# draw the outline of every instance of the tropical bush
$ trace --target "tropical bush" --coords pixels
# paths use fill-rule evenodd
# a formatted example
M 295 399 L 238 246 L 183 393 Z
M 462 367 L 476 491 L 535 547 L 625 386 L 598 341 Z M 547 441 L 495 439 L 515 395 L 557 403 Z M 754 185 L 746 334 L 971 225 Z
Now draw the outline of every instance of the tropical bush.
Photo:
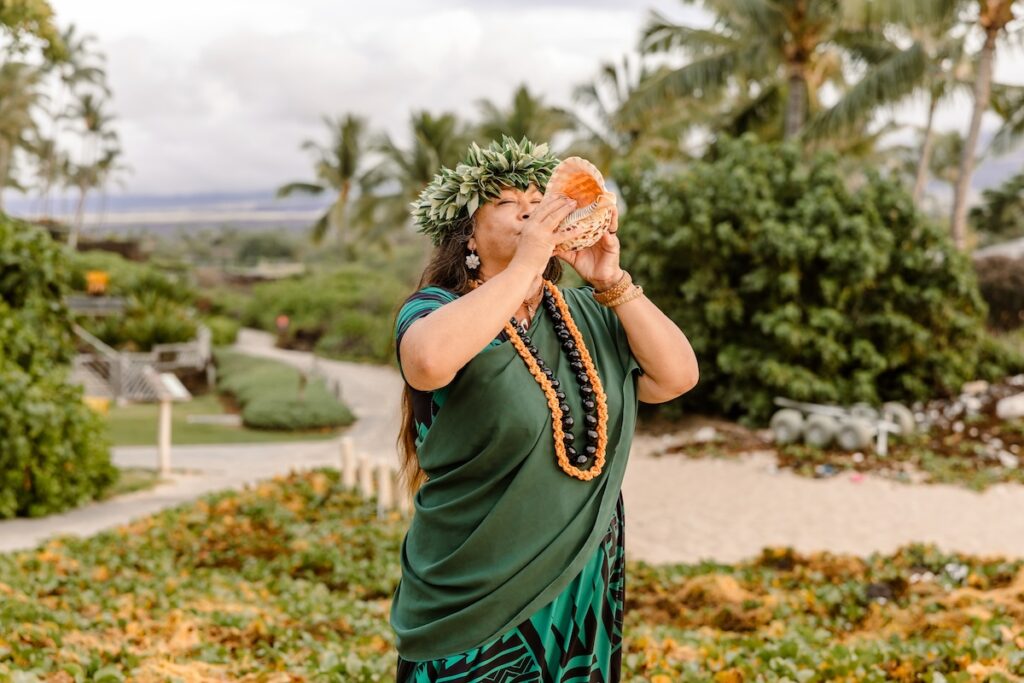
M 236 341 L 241 324 L 238 320 L 224 315 L 206 315 L 202 317 L 203 323 L 211 330 L 211 344 L 218 346 L 227 346 L 232 344 Z
M 82 402 L 82 388 L 69 383 L 69 371 L 74 352 L 71 317 L 64 300 L 69 288 L 69 267 L 63 252 L 44 230 L 25 222 L 0 215 L 0 518 L 44 515 L 70 508 L 99 496 L 117 480 L 117 471 L 112 465 L 102 420 Z
M 969 215 L 974 228 L 983 236 L 986 243 L 1020 237 L 1024 236 L 1024 171 L 1009 178 L 1000 186 L 984 190 L 982 194 L 982 202 L 971 210 Z
M 1024 326 L 1024 257 L 1014 259 L 1002 256 L 994 256 L 979 260 L 975 265 L 981 293 L 988 305 L 990 325 L 1001 330 L 1011 330 Z
M 350 410 L 329 392 L 322 379 L 310 378 L 303 387 L 303 377 L 299 371 L 278 361 L 256 358 L 223 348 L 214 348 L 214 356 L 217 367 L 217 389 L 233 396 L 240 405 L 243 423 L 251 428 L 282 430 L 304 430 L 336 427 L 351 424 L 355 419 Z
M 652 298 L 688 335 L 700 363 L 701 379 L 697 387 L 674 403 L 675 409 L 688 407 L 739 417 L 748 423 L 764 421 L 774 409 L 772 397 L 781 395 L 800 400 L 841 403 L 920 399 L 957 392 L 964 381 L 981 377 L 993 379 L 1024 366 L 1024 359 L 996 343 L 985 331 L 986 308 L 968 258 L 953 247 L 944 230 L 917 211 L 905 189 L 870 169 L 851 182 L 839 172 L 835 155 L 821 152 L 806 161 L 794 145 L 760 142 L 751 134 L 738 139 L 722 138 L 703 159 L 680 171 L 659 170 L 652 160 L 619 163 L 614 171 L 629 209 L 622 218 L 623 261 Z
M 255 286 L 242 316 L 246 324 L 277 333 L 275 318 L 282 313 L 289 317 L 289 327 L 283 342 L 284 346 L 313 350 L 325 356 L 349 360 L 382 363 L 390 361 L 393 355 L 391 335 L 394 317 L 403 298 L 411 291 L 401 278 L 385 270 L 374 270 L 358 265 L 345 265 L 335 270 Z
M 297 250 L 294 238 L 289 238 L 279 233 L 266 231 L 247 236 L 240 243 L 237 250 L 236 259 L 239 264 L 251 266 L 262 260 L 290 260 L 296 258 Z
M 108 295 L 124 297 L 126 301 L 125 310 L 120 314 L 101 317 L 83 317 L 77 321 L 81 326 L 114 348 L 126 351 L 147 351 L 157 344 L 188 342 L 196 337 L 198 323 L 193 306 L 196 299 L 196 291 L 185 277 L 164 271 L 153 266 L 134 262 L 112 253 L 94 251 L 76 254 L 72 260 L 72 285 L 76 291 L 85 291 L 85 272 L 92 270 L 102 270 L 109 274 Z

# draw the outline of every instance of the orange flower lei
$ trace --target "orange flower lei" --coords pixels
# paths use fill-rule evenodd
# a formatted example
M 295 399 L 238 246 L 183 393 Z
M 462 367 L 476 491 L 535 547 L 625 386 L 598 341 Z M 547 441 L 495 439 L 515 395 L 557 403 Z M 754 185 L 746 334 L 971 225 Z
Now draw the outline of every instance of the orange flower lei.
M 589 469 L 583 470 L 570 463 L 565 449 L 560 402 L 549 379 L 541 369 L 521 338 L 515 326 L 510 321 L 505 323 L 504 328 L 511 342 L 526 364 L 528 369 L 545 394 L 552 416 L 554 446 L 559 467 L 569 475 L 588 482 L 600 474 L 604 466 L 607 443 L 607 423 L 608 417 L 607 398 L 597 371 L 580 332 L 571 316 L 568 306 L 557 287 L 545 278 L 542 283 L 552 297 L 580 354 L 580 359 L 584 367 L 593 390 L 598 422 L 596 430 L 598 435 L 594 462 Z M 480 283 L 471 280 L 471 286 L 475 289 Z

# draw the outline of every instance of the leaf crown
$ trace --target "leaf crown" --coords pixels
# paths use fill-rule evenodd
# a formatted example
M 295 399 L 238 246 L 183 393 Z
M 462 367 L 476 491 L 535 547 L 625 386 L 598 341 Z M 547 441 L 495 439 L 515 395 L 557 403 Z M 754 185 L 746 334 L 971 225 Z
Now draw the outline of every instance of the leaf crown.
M 441 244 L 455 223 L 464 216 L 472 216 L 480 205 L 499 196 L 503 188 L 526 190 L 532 182 L 543 192 L 552 173 L 560 160 L 548 151 L 547 143 L 536 145 L 524 136 L 519 142 L 504 134 L 501 142 L 493 141 L 484 149 L 474 142 L 470 145 L 466 158 L 452 170 L 444 166 L 411 205 L 411 212 L 418 231 L 429 236 L 435 247 Z

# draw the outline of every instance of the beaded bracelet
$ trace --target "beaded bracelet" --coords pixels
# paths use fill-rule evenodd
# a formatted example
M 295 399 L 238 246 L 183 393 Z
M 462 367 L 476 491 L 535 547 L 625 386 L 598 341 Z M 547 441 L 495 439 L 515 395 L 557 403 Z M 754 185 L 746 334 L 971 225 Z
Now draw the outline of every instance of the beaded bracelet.
M 632 300 L 642 295 L 643 293 L 643 288 L 639 285 L 633 285 L 630 289 L 619 297 L 605 304 L 607 307 L 615 307 Z
M 623 274 L 619 281 L 609 289 L 599 292 L 595 291 L 593 295 L 594 299 L 599 303 L 606 305 L 611 301 L 615 299 L 627 291 L 632 283 L 632 279 L 628 271 L 623 271 Z

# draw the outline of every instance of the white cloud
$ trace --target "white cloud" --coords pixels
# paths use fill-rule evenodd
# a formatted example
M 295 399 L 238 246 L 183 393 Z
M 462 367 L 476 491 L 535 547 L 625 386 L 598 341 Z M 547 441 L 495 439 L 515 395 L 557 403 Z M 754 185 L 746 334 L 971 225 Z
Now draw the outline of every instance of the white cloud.
M 107 55 L 107 70 L 127 164 L 134 168 L 124 191 L 131 193 L 197 192 L 267 188 L 311 174 L 308 154 L 298 148 L 303 138 L 325 138 L 322 116 L 354 112 L 367 116 L 375 128 L 386 130 L 399 141 L 405 140 L 408 119 L 413 110 L 452 111 L 474 117 L 480 97 L 506 104 L 514 87 L 523 81 L 553 104 L 568 105 L 572 87 L 593 75 L 602 59 L 616 58 L 633 47 L 650 2 L 568 2 L 560 4 L 529 2 L 510 11 L 507 3 L 455 1 L 427 5 L 409 0 L 360 4 L 315 0 L 288 3 L 277 0 L 185 0 L 175 3 L 132 3 L 125 0 L 53 0 L 58 21 L 99 37 L 97 47 Z
M 321 116 L 355 112 L 367 116 L 375 128 L 386 130 L 402 142 L 412 110 L 454 111 L 465 117 L 475 116 L 480 97 L 507 104 L 515 86 L 523 82 L 553 105 L 569 106 L 572 87 L 596 74 L 599 64 L 633 50 L 650 7 L 674 19 L 692 21 L 700 13 L 674 0 L 562 0 L 558 3 L 529 0 L 512 5 L 494 0 L 339 2 L 335 0 L 180 0 L 172 4 L 123 0 L 52 0 L 59 23 L 98 36 L 97 47 L 107 54 L 107 68 L 126 161 L 134 169 L 124 193 L 163 193 L 268 189 L 287 181 L 310 177 L 310 158 L 298 145 L 306 138 L 326 139 Z M 997 63 L 997 76 L 1024 72 L 1019 58 Z M 965 120 L 959 110 L 941 115 L 940 121 L 953 126 Z

